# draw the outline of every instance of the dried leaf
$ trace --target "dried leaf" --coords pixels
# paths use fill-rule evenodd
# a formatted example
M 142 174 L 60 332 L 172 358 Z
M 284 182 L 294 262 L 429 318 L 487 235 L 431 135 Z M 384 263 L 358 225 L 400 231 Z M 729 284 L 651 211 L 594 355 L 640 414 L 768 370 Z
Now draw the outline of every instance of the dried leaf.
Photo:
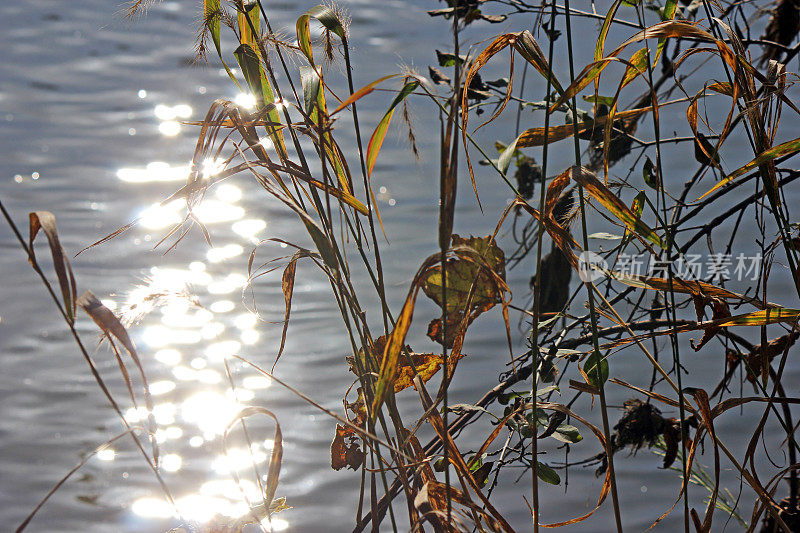
M 786 142 L 767 150 L 751 161 L 728 175 L 717 183 L 717 184 L 697 200 L 702 199 L 737 178 L 767 162 L 779 157 L 796 153 L 800 150 L 800 138 Z
M 70 323 L 74 325 L 77 304 L 76 300 L 77 292 L 75 279 L 68 259 L 59 238 L 54 215 L 47 211 L 29 212 L 29 223 L 30 229 L 28 246 L 30 253 L 29 261 L 38 268 L 35 253 L 34 242 L 40 230 L 44 232 L 47 238 L 51 253 L 54 269 L 60 286 L 64 307 L 64 311 Z
M 726 356 L 729 368 L 733 369 L 742 361 L 746 362 L 745 366 L 748 380 L 754 382 L 762 372 L 762 369 L 767 368 L 773 359 L 778 356 L 783 354 L 787 348 L 793 345 L 800 336 L 800 332 L 793 332 L 766 342 L 766 347 L 761 344 L 756 345 L 750 353 L 743 356 L 739 353 L 733 350 L 728 350 Z
M 541 280 L 539 288 L 539 297 L 538 308 L 540 313 L 556 313 L 561 312 L 569 299 L 572 270 L 569 260 L 559 248 L 555 247 L 541 260 Z M 531 288 L 537 282 L 538 274 L 531 279 Z
M 398 74 L 392 74 L 380 78 L 366 85 L 352 94 L 337 107 L 330 115 L 333 116 L 345 108 L 373 91 L 375 87 L 384 81 L 398 76 Z
M 426 258 L 416 275 L 413 281 L 400 314 L 383 351 L 378 379 L 373 392 L 373 397 L 370 409 L 370 416 L 373 421 L 377 418 L 378 412 L 393 385 L 400 354 L 404 346 L 405 338 L 411 325 L 416 299 L 421 282 L 422 275 L 434 264 L 439 260 L 439 254 L 435 254 Z
M 273 419 L 275 423 L 275 431 L 273 435 L 273 444 L 267 473 L 264 487 L 265 491 L 263 501 L 271 504 L 276 501 L 275 495 L 278 485 L 283 453 L 282 434 L 281 428 L 277 418 L 274 413 L 265 408 L 256 406 L 249 406 L 242 409 L 231 421 L 226 428 L 222 438 L 223 448 L 223 452 L 226 456 L 228 452 L 227 445 L 227 439 L 230 432 L 234 427 L 243 423 L 244 419 L 256 415 L 265 415 Z
M 426 295 L 446 311 L 447 323 L 443 333 L 441 319 L 434 320 L 429 327 L 429 337 L 452 348 L 456 333 L 465 318 L 468 325 L 481 314 L 502 301 L 502 293 L 505 288 L 503 281 L 505 277 L 505 259 L 502 251 L 490 236 L 481 238 L 473 237 L 466 239 L 453 233 L 452 245 L 459 257 L 447 259 L 446 266 L 446 287 L 443 283 L 442 265 L 438 265 L 426 271 L 422 277 L 422 288 Z M 442 298 L 446 298 L 446 307 Z
M 286 336 L 291 310 L 291 306 L 296 272 L 297 260 L 306 255 L 303 251 L 298 251 L 292 257 L 290 261 L 287 265 L 282 275 L 282 290 L 285 302 L 285 311 L 279 350 L 272 368 L 273 371 L 283 351 L 285 344 Z
M 665 245 L 659 236 L 641 220 L 639 216 L 635 215 L 623 202 L 595 177 L 593 173 L 582 167 L 578 171 L 573 171 L 572 176 L 574 180 L 582 185 L 586 191 L 596 199 L 622 222 L 626 225 L 628 229 L 638 234 L 647 240 L 665 249 Z
M 721 169 L 720 162 L 720 156 L 716 149 L 708 140 L 704 134 L 698 132 L 694 142 L 695 152 L 694 150 L 695 159 L 700 163 L 704 165 L 714 166 Z
M 335 435 L 331 445 L 331 467 L 338 471 L 346 467 L 355 470 L 360 469 L 363 463 L 365 455 L 360 446 L 360 438 L 355 430 L 350 427 L 337 424 Z

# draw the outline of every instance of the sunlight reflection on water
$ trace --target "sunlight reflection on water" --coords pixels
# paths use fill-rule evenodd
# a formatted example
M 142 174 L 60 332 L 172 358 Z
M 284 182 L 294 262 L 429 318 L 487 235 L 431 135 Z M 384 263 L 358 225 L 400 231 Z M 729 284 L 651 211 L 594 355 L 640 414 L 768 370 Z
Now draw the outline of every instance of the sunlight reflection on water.
M 126 324 L 139 324 L 141 359 L 159 364 L 154 372 L 158 378 L 150 383 L 150 392 L 157 401 L 152 413 L 157 425 L 155 436 L 157 442 L 165 447 L 160 460 L 160 470 L 176 496 L 174 506 L 165 498 L 151 493 L 133 501 L 130 508 L 133 514 L 144 519 L 164 519 L 177 517 L 202 524 L 217 516 L 239 518 L 264 497 L 258 484 L 245 478 L 255 465 L 263 476 L 273 447 L 272 439 L 233 445 L 223 454 L 221 437 L 247 402 L 264 403 L 265 390 L 271 386 L 271 379 L 251 372 L 240 375 L 241 366 L 234 362 L 244 346 L 255 344 L 259 340 L 258 317 L 244 309 L 233 296 L 247 286 L 247 277 L 224 266 L 228 261 L 238 259 L 258 241 L 268 226 L 266 220 L 246 217 L 242 188 L 227 182 L 211 187 L 201 202 L 192 207 L 192 216 L 204 225 L 230 224 L 229 240 L 208 248 L 203 261 L 194 261 L 187 265 L 151 268 L 140 284 L 132 288 L 124 299 L 108 300 L 109 307 L 115 306 Z M 144 207 L 138 214 L 138 226 L 146 230 L 157 230 L 152 242 L 186 219 L 187 201 L 178 199 L 163 204 L 159 202 Z M 161 182 L 186 182 L 191 165 L 174 165 L 164 162 L 152 162 L 141 168 L 120 168 L 116 176 L 124 183 L 139 185 Z M 176 135 L 182 131 L 179 122 L 192 116 L 192 107 L 182 104 L 173 106 L 158 104 L 153 111 L 163 135 Z M 178 477 L 188 470 L 205 472 L 206 480 L 189 492 Z M 128 408 L 124 416 L 131 425 L 145 423 L 150 413 L 141 406 Z M 224 160 L 205 161 L 200 176 L 209 178 L 223 170 Z M 285 520 L 274 518 L 264 523 L 265 530 L 282 531 L 290 526 Z M 231 388 L 225 369 L 226 361 L 234 370 L 235 388 Z M 113 462 L 116 452 L 106 448 L 99 459 Z M 236 102 L 246 107 L 252 98 L 241 94 Z M 245 476 L 237 482 L 232 476 L 239 471 Z

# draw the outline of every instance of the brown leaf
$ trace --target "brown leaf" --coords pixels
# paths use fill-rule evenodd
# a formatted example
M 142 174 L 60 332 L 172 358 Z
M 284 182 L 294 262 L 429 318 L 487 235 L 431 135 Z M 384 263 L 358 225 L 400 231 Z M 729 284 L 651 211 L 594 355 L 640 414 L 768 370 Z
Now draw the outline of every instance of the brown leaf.
M 704 165 L 714 166 L 721 170 L 720 157 L 716 149 L 709 141 L 704 134 L 698 132 L 694 141 L 695 155 L 695 159 L 700 163 Z
M 333 469 L 338 471 L 345 467 L 357 470 L 362 466 L 365 455 L 360 448 L 358 434 L 353 428 L 337 424 L 335 436 L 331 445 L 331 465 Z
M 731 316 L 730 310 L 728 304 L 722 299 L 697 295 L 693 295 L 693 299 L 697 316 L 698 322 L 702 321 L 705 314 L 704 310 L 707 305 L 711 305 L 713 309 L 713 315 L 712 320 L 724 319 Z M 691 347 L 697 352 L 721 330 L 721 326 L 717 325 L 713 325 L 704 329 L 704 333 L 700 342 L 696 346 L 693 340 L 690 340 Z
M 782 354 L 789 347 L 793 345 L 800 335 L 800 332 L 793 332 L 786 335 L 768 341 L 765 347 L 760 344 L 756 345 L 750 353 L 745 356 L 733 350 L 728 350 L 727 355 L 728 367 L 732 369 L 745 359 L 746 363 L 747 379 L 754 383 L 760 373 L 762 373 L 764 368 L 768 366 L 774 358 Z
M 570 184 L 573 168 L 570 168 L 553 178 L 547 189 L 544 213 L 547 216 L 551 216 L 564 188 Z
M 29 245 L 30 255 L 29 259 L 34 266 L 38 267 L 35 256 L 34 241 L 40 230 L 44 231 L 48 241 L 53 261 L 54 268 L 61 290 L 64 306 L 64 310 L 71 324 L 74 323 L 76 308 L 76 284 L 73 273 L 65 252 L 60 242 L 56 226 L 55 217 L 51 212 L 45 211 L 29 212 L 29 222 L 30 230 Z
M 664 425 L 663 435 L 666 447 L 666 451 L 663 461 L 663 468 L 666 469 L 672 465 L 677 457 L 680 441 L 680 423 L 671 418 L 668 423 Z
M 408 353 L 408 357 L 402 354 L 400 355 L 393 381 L 395 394 L 415 384 L 413 382 L 415 376 L 419 375 L 423 382 L 429 381 L 439 370 L 443 363 L 442 354 L 426 353 L 414 353 L 408 345 L 403 348 Z M 382 357 L 386 344 L 386 337 L 382 336 L 374 341 L 373 357 Z M 448 366 L 452 372 L 453 367 L 464 355 L 460 353 L 452 353 L 448 359 Z M 363 403 L 363 399 L 359 388 L 359 401 Z M 352 410 L 359 417 L 360 411 Z M 363 358 L 363 349 L 359 355 Z M 363 420 L 359 418 L 357 424 Z M 454 325 L 457 329 L 459 323 Z M 358 403 L 352 405 L 357 407 Z
M 413 367 L 408 363 L 408 359 L 401 356 L 400 363 L 397 368 L 394 387 L 396 393 L 401 391 L 413 385 L 413 380 L 416 375 L 419 375 L 423 382 L 427 382 L 436 374 L 443 364 L 443 360 L 441 354 L 427 353 L 409 353 L 410 357 L 413 363 Z M 458 360 L 465 356 L 459 353 L 448 356 L 448 367 L 452 370 Z
M 448 313 L 446 327 L 442 328 L 442 318 L 433 319 L 428 325 L 427 336 L 433 341 L 440 344 L 444 344 L 448 349 L 453 347 L 459 334 L 460 328 L 465 318 L 464 312 Z M 480 313 L 475 312 L 467 318 L 466 326 L 468 327 Z
M 148 418 L 151 431 L 155 431 L 156 425 L 153 413 L 153 403 L 144 369 L 135 346 L 126 329 L 115 314 L 104 305 L 100 301 L 92 292 L 87 290 L 77 301 L 77 305 L 87 313 L 102 331 L 111 344 L 117 359 L 132 400 L 136 407 L 136 400 L 128 371 L 116 347 L 114 339 L 121 343 L 129 354 L 139 372 L 144 392 L 145 404 L 150 414 Z M 153 439 L 154 454 L 157 462 L 158 453 L 157 441 Z
M 285 344 L 287 330 L 290 316 L 292 299 L 295 280 L 297 261 L 300 257 L 304 255 L 304 251 L 298 251 L 293 256 L 282 274 L 282 290 L 285 302 L 285 312 L 280 345 L 278 353 L 272 367 L 273 371 L 283 351 Z

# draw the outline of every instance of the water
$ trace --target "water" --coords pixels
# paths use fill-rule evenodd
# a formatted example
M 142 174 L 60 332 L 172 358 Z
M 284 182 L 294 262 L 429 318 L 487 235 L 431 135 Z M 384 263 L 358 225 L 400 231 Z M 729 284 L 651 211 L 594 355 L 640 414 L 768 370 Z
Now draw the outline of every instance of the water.
M 154 396 L 165 479 L 186 517 L 202 520 L 215 512 L 240 515 L 245 496 L 257 498 L 250 457 L 264 470 L 274 439 L 271 421 L 254 421 L 252 455 L 239 445 L 223 458 L 220 435 L 243 403 L 259 404 L 276 413 L 283 431 L 284 457 L 278 494 L 294 508 L 276 515 L 274 530 L 345 531 L 353 526 L 360 475 L 330 470 L 328 448 L 336 424 L 323 413 L 245 366 L 234 365 L 238 397 L 230 393 L 222 361 L 235 353 L 268 369 L 277 353 L 283 309 L 279 271 L 258 279 L 252 292 L 242 297 L 248 254 L 259 239 L 277 236 L 309 246 L 295 221 L 243 174 L 214 189 L 196 215 L 208 226 L 213 243 L 209 246 L 196 229 L 168 255 L 153 247 L 183 215 L 179 204 L 157 204 L 182 184 L 197 133 L 179 120 L 200 120 L 215 97 L 236 98 L 238 93 L 218 66 L 190 67 L 198 6 L 164 1 L 135 23 L 121 23 L 116 2 L 92 0 L 65 9 L 63 2 L 2 3 L 0 16 L 7 23 L 0 42 L 7 54 L 0 71 L 0 145 L 0 194 L 23 229 L 28 210 L 54 211 L 64 247 L 72 254 L 138 217 L 138 226 L 72 260 L 81 293 L 88 289 L 131 320 L 142 314 L 131 331 L 141 353 Z M 3 405 L 0 420 L 0 521 L 4 531 L 16 526 L 57 481 L 88 453 L 123 431 L 5 223 L 0 228 L 3 285 L 0 289 L 0 396 Z M 48 502 L 29 528 L 33 531 L 163 531 L 176 524 L 155 480 L 130 440 L 121 438 L 89 460 Z M 435 251 L 438 185 L 435 145 L 438 119 L 424 106 L 417 107 L 416 126 L 425 159 L 415 165 L 402 141 L 390 134 L 376 170 L 376 187 L 390 242 L 384 257 L 391 305 L 398 309 L 420 260 Z M 341 411 L 341 396 L 352 382 L 343 358 L 350 351 L 325 279 L 310 265 L 300 263 L 286 348 L 276 374 L 329 409 Z M 434 61 L 432 49 L 449 47 L 443 23 L 424 14 L 433 2 L 350 2 L 357 83 L 366 83 L 406 63 L 422 70 Z M 646 500 L 670 501 L 680 487 L 676 475 L 654 470 L 659 458 L 646 452 L 617 461 L 626 526 L 642 530 L 661 513 Z M 474 402 L 506 367 L 502 323 L 496 312 L 475 324 L 450 402 Z M 488 234 L 510 195 L 484 175 L 479 184 L 486 215 L 478 209 L 466 180 L 462 182 L 456 226 L 459 233 Z M 601 485 L 589 470 L 570 470 L 570 491 L 543 488 L 544 520 L 565 519 L 590 510 Z M 131 407 L 115 361 L 87 318 L 79 318 L 78 329 L 131 424 L 141 420 L 141 412 Z M 524 531 L 530 519 L 521 496 L 530 492 L 528 477 L 514 485 L 515 473 L 508 472 L 494 497 L 500 510 Z M 272 25 L 293 35 L 294 18 L 309 5 L 271 4 Z M 386 94 L 366 101 L 360 110 L 365 124 L 375 124 L 389 103 Z M 579 531 L 607 531 L 610 523 L 609 503 Z M 272 243 L 259 248 L 257 263 L 292 252 Z M 411 390 L 400 396 L 401 407 L 411 414 L 419 403 Z M 511 282 L 524 287 L 531 269 L 524 266 L 510 273 Z M 468 430 L 479 443 L 492 428 L 483 420 Z M 596 453 L 596 444 L 574 447 L 572 459 Z M 436 314 L 433 305 L 421 302 L 419 324 Z M 555 151 L 557 164 L 568 165 L 570 150 Z M 423 326 L 411 338 L 413 345 L 425 345 Z M 231 469 L 244 478 L 243 493 L 231 479 Z M 149 310 L 155 292 L 168 304 Z M 665 520 L 662 530 L 674 529 L 677 518 Z M 261 320 L 249 312 L 254 297 Z M 619 404 L 627 395 L 620 391 L 610 402 Z M 718 375 L 716 362 L 703 375 Z M 728 472 L 729 487 L 736 489 L 735 478 Z

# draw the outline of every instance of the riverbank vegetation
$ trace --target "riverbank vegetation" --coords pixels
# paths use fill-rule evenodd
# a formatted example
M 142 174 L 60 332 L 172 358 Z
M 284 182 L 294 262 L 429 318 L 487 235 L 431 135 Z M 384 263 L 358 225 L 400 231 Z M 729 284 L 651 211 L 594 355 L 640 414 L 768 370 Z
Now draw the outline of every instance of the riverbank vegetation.
M 796 93 L 798 6 L 793 0 L 766 2 L 616 0 L 603 5 L 489 0 L 450 0 L 430 9 L 431 22 L 451 31 L 451 49 L 431 51 L 431 66 L 423 73 L 409 69 L 374 80 L 356 79 L 349 51 L 358 33 L 339 6 L 319 5 L 298 16 L 293 36 L 273 32 L 268 2 L 204 0 L 196 47 L 199 61 L 220 62 L 234 83 L 253 98 L 252 106 L 218 98 L 199 122 L 196 148 L 186 184 L 169 197 L 186 201 L 185 219 L 158 243 L 164 250 L 178 245 L 190 229 L 208 233 L 192 212 L 222 180 L 254 178 L 272 201 L 294 215 L 305 241 L 277 234 L 252 250 L 248 279 L 280 275 L 286 315 L 273 365 L 242 361 L 324 412 L 331 422 L 331 468 L 362 479 L 353 514 L 354 530 L 513 531 L 512 525 L 493 493 L 500 483 L 517 483 L 520 507 L 531 516 L 524 529 L 585 524 L 601 530 L 625 530 L 626 512 L 620 503 L 618 466 L 632 452 L 649 449 L 661 477 L 681 480 L 673 500 L 648 502 L 653 524 L 677 514 L 685 531 L 735 530 L 800 531 L 797 443 L 797 384 L 784 377 L 794 372 L 800 313 L 800 235 L 795 213 L 799 116 Z M 118 438 L 131 438 L 169 500 L 173 496 L 160 474 L 155 420 L 132 426 L 122 414 L 128 404 L 152 410 L 144 367 L 123 323 L 89 291 L 80 296 L 51 214 L 31 213 L 27 240 L 3 206 L 3 212 L 69 328 L 94 377 L 126 428 Z M 404 302 L 389 301 L 382 257 L 388 242 L 375 190 L 382 145 L 392 128 L 405 128 L 411 154 L 438 158 L 438 228 L 418 228 L 431 234 L 431 256 L 420 257 Z M 353 386 L 342 393 L 343 409 L 336 413 L 275 375 L 290 328 L 297 263 L 312 263 L 329 287 L 351 350 L 331 372 L 352 372 Z M 263 493 L 244 517 L 218 517 L 201 527 L 208 531 L 239 531 L 249 523 L 269 529 L 270 517 L 293 503 L 280 498 L 280 468 L 284 457 L 279 419 L 258 397 L 231 421 L 228 432 L 249 440 L 246 420 L 265 416 L 274 422 L 274 447 L 266 471 L 253 477 Z M 471 403 L 452 404 L 448 390 L 471 365 L 464 351 L 473 324 L 487 315 L 504 325 L 507 342 L 495 349 L 509 364 L 502 376 L 488 376 Z M 592 464 L 603 483 L 587 513 L 541 508 L 541 492 L 564 484 L 570 470 Z M 129 398 L 113 398 L 75 328 L 76 314 L 86 312 L 106 336 L 129 391 Z M 456 198 L 481 203 L 481 187 L 506 187 L 512 200 L 505 206 L 481 205 L 495 222 L 477 237 L 458 233 Z M 439 132 L 415 131 L 410 105 L 439 116 Z M 386 99 L 386 111 L 376 123 L 359 117 L 359 105 L 366 99 Z M 48 242 L 55 278 L 41 267 L 34 252 L 41 232 Z M 533 264 L 528 286 L 512 286 L 508 271 Z M 714 382 L 692 379 L 697 364 L 718 366 Z M 730 417 L 747 437 L 742 449 L 729 445 Z M 438 316 L 415 316 L 417 302 L 424 297 L 438 306 Z M 418 396 L 418 410 L 401 413 L 396 400 L 401 395 Z M 427 330 L 427 347 L 409 346 L 411 328 Z M 590 524 L 601 505 L 612 508 L 612 523 Z M 130 4 L 131 18 L 145 12 L 146 0 Z M 609 392 L 629 399 L 615 408 L 607 402 Z M 473 39 L 495 28 L 503 30 L 486 41 Z M 278 248 L 291 254 L 263 258 Z M 341 144 L 345 131 L 355 145 Z

